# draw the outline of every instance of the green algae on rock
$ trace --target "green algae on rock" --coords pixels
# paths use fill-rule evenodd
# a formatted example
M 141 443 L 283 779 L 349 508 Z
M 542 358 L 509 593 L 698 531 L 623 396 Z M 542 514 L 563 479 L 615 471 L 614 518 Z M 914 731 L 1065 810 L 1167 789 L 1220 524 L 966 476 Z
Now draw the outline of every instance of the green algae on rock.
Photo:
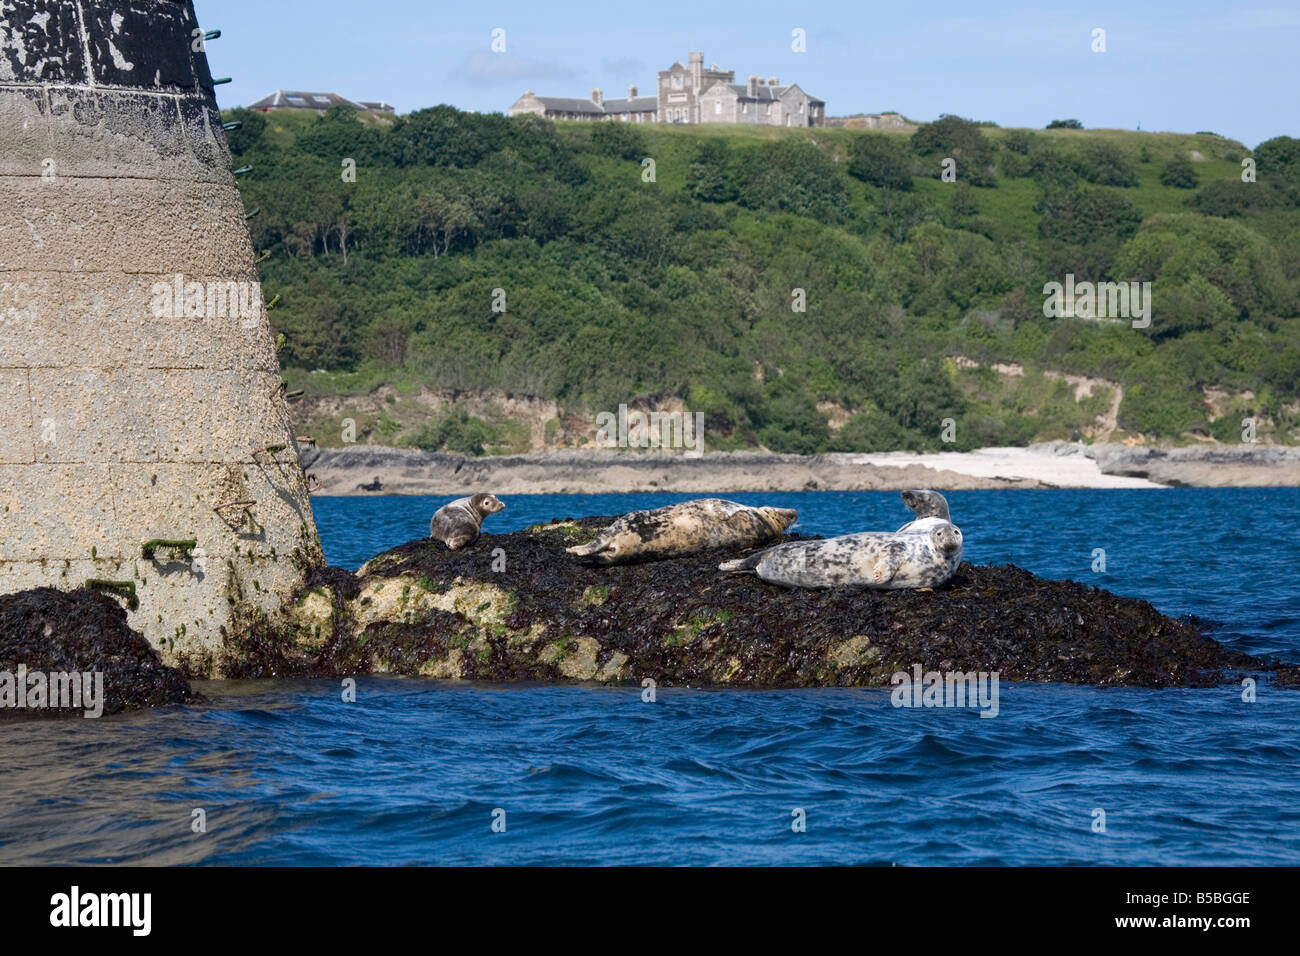
M 952 582 L 936 590 L 783 589 L 751 577 L 722 575 L 716 565 L 736 553 L 722 548 L 678 559 L 608 567 L 581 566 L 562 550 L 608 525 L 611 517 L 557 520 L 508 534 L 484 534 L 474 545 L 455 553 L 430 538 L 409 542 L 369 560 L 357 575 L 331 568 L 310 579 L 284 621 L 228 639 L 222 669 L 226 676 L 331 676 L 377 673 L 490 681 L 639 682 L 649 677 L 662 686 L 889 686 L 891 676 L 918 663 L 927 669 L 999 672 L 1002 680 L 1155 687 L 1216 685 L 1244 672 L 1272 673 L 1283 683 L 1294 682 L 1299 671 L 1236 652 L 1205 635 L 1189 621 L 1171 619 L 1147 603 L 1074 582 L 1042 579 L 1015 566 L 977 567 L 963 562 Z

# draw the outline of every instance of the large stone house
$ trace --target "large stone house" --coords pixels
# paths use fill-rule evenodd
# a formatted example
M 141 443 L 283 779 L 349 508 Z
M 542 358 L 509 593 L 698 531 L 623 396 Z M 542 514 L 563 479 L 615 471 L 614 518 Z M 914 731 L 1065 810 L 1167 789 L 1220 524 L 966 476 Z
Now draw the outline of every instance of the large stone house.
M 825 102 L 807 94 L 796 84 L 781 86 L 775 76 L 765 82 L 752 75 L 745 84 L 736 84 L 734 71 L 721 69 L 715 63 L 706 69 L 702 52 L 690 52 L 688 67 L 676 62 L 668 69 L 659 71 L 655 97 L 638 97 L 636 87 L 629 87 L 627 99 L 606 100 L 599 89 L 593 90 L 590 99 L 536 96 L 530 89 L 508 111 L 511 116 L 531 114 L 553 119 L 600 120 L 693 124 L 708 123 L 745 123 L 780 126 L 822 126 L 825 120 Z
M 823 126 L 825 118 L 825 104 L 803 92 L 798 85 L 780 86 L 776 77 L 770 77 L 765 85 L 758 77 L 751 76 L 744 85 L 718 82 L 706 88 L 699 98 L 700 122 L 744 123 L 793 127 Z

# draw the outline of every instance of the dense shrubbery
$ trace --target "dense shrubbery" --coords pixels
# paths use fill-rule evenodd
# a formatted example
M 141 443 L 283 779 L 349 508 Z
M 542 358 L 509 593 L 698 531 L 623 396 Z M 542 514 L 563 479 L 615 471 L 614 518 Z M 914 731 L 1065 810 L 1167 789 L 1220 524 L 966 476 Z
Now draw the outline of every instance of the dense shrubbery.
M 877 186 L 906 190 L 913 189 L 911 162 L 911 157 L 897 138 L 879 134 L 866 133 L 855 138 L 852 144 L 850 164 L 848 168 L 850 175 Z
M 936 122 L 924 125 L 913 134 L 911 144 L 913 151 L 931 161 L 936 177 L 940 172 L 940 159 L 951 158 L 956 161 L 959 178 L 974 185 L 992 185 L 997 178 L 993 165 L 993 147 L 977 123 L 955 116 L 945 115 Z
M 1178 155 L 1171 159 L 1166 165 L 1161 176 L 1161 184 L 1168 186 L 1186 189 L 1194 189 L 1198 184 L 1198 176 L 1193 163 L 1186 156 Z
M 1300 141 L 1280 137 L 1257 148 L 1258 183 L 1219 172 L 1189 194 L 1185 179 L 1158 186 L 1159 165 L 1135 172 L 1139 151 L 1121 137 L 1000 131 L 950 116 L 906 136 L 805 130 L 771 138 L 606 124 L 557 126 L 537 119 L 468 114 L 442 105 L 382 124 L 338 108 L 319 118 L 232 111 L 245 125 L 230 134 L 231 146 L 255 173 L 241 179 L 255 246 L 272 254 L 264 264 L 266 293 L 283 295 L 271 321 L 288 339 L 280 356 L 290 372 L 320 369 L 464 390 L 494 389 L 557 400 L 568 408 L 611 409 L 632 399 L 677 397 L 706 416 L 709 448 L 764 445 L 778 452 L 939 447 L 943 419 L 956 422 L 957 447 L 1066 436 L 1093 416 L 1037 372 L 1043 367 L 1113 379 L 1127 388 L 1120 424 L 1161 436 L 1207 426 L 1200 388 L 1251 389 L 1274 409 L 1296 400 L 1300 372 Z M 1155 318 L 1147 331 L 1042 316 L 1042 285 L 1071 272 L 1083 280 L 1152 280 Z M 402 438 L 415 445 L 477 453 L 518 442 L 508 423 L 488 423 L 455 409 Z M 966 372 L 944 356 L 1024 365 L 1022 385 L 1009 386 L 990 371 Z M 848 424 L 832 432 L 820 404 L 844 408 Z M 946 157 L 957 159 L 957 183 L 934 182 Z M 641 159 L 656 159 L 657 182 L 643 181 Z M 791 310 L 801 289 L 806 311 Z M 341 174 L 355 161 L 355 182 Z

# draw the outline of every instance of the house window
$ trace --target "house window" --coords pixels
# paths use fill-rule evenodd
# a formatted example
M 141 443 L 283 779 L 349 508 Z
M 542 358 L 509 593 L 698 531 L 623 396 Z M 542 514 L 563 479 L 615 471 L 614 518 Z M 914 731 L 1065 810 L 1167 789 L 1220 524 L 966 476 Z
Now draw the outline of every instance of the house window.
M 329 104 L 330 100 L 328 96 L 319 94 L 314 94 L 313 97 L 314 100 L 319 103 Z
M 799 108 L 799 112 L 801 115 L 804 114 L 804 110 L 805 104 L 801 101 Z
M 722 112 L 722 104 L 720 100 L 715 100 L 714 105 L 714 111 L 715 115 L 720 115 Z
M 682 77 L 679 75 L 672 77 L 672 82 L 673 88 L 678 89 L 682 89 Z

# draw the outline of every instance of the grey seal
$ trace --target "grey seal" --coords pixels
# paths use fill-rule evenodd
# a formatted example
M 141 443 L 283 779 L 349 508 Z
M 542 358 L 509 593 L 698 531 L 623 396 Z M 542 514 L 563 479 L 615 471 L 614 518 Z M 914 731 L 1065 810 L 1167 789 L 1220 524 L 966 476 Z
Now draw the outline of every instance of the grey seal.
M 440 540 L 451 550 L 459 550 L 473 543 L 479 537 L 482 522 L 486 516 L 504 510 L 505 504 L 492 494 L 476 494 L 472 496 L 457 499 L 442 506 L 433 516 L 430 526 L 430 537 Z
M 718 570 L 735 573 L 753 573 L 765 581 L 790 587 L 819 588 L 842 586 L 862 586 L 878 589 L 896 589 L 934 587 L 951 578 L 960 562 L 962 550 L 961 530 L 950 522 L 941 522 L 926 532 L 863 532 L 826 539 L 787 542 L 720 565 Z
M 797 518 L 796 510 L 766 507 L 751 507 L 723 499 L 696 499 L 657 509 L 631 512 L 618 518 L 589 543 L 568 548 L 569 552 L 585 563 L 608 565 L 676 557 L 720 547 L 744 547 L 762 544 L 778 539 Z

